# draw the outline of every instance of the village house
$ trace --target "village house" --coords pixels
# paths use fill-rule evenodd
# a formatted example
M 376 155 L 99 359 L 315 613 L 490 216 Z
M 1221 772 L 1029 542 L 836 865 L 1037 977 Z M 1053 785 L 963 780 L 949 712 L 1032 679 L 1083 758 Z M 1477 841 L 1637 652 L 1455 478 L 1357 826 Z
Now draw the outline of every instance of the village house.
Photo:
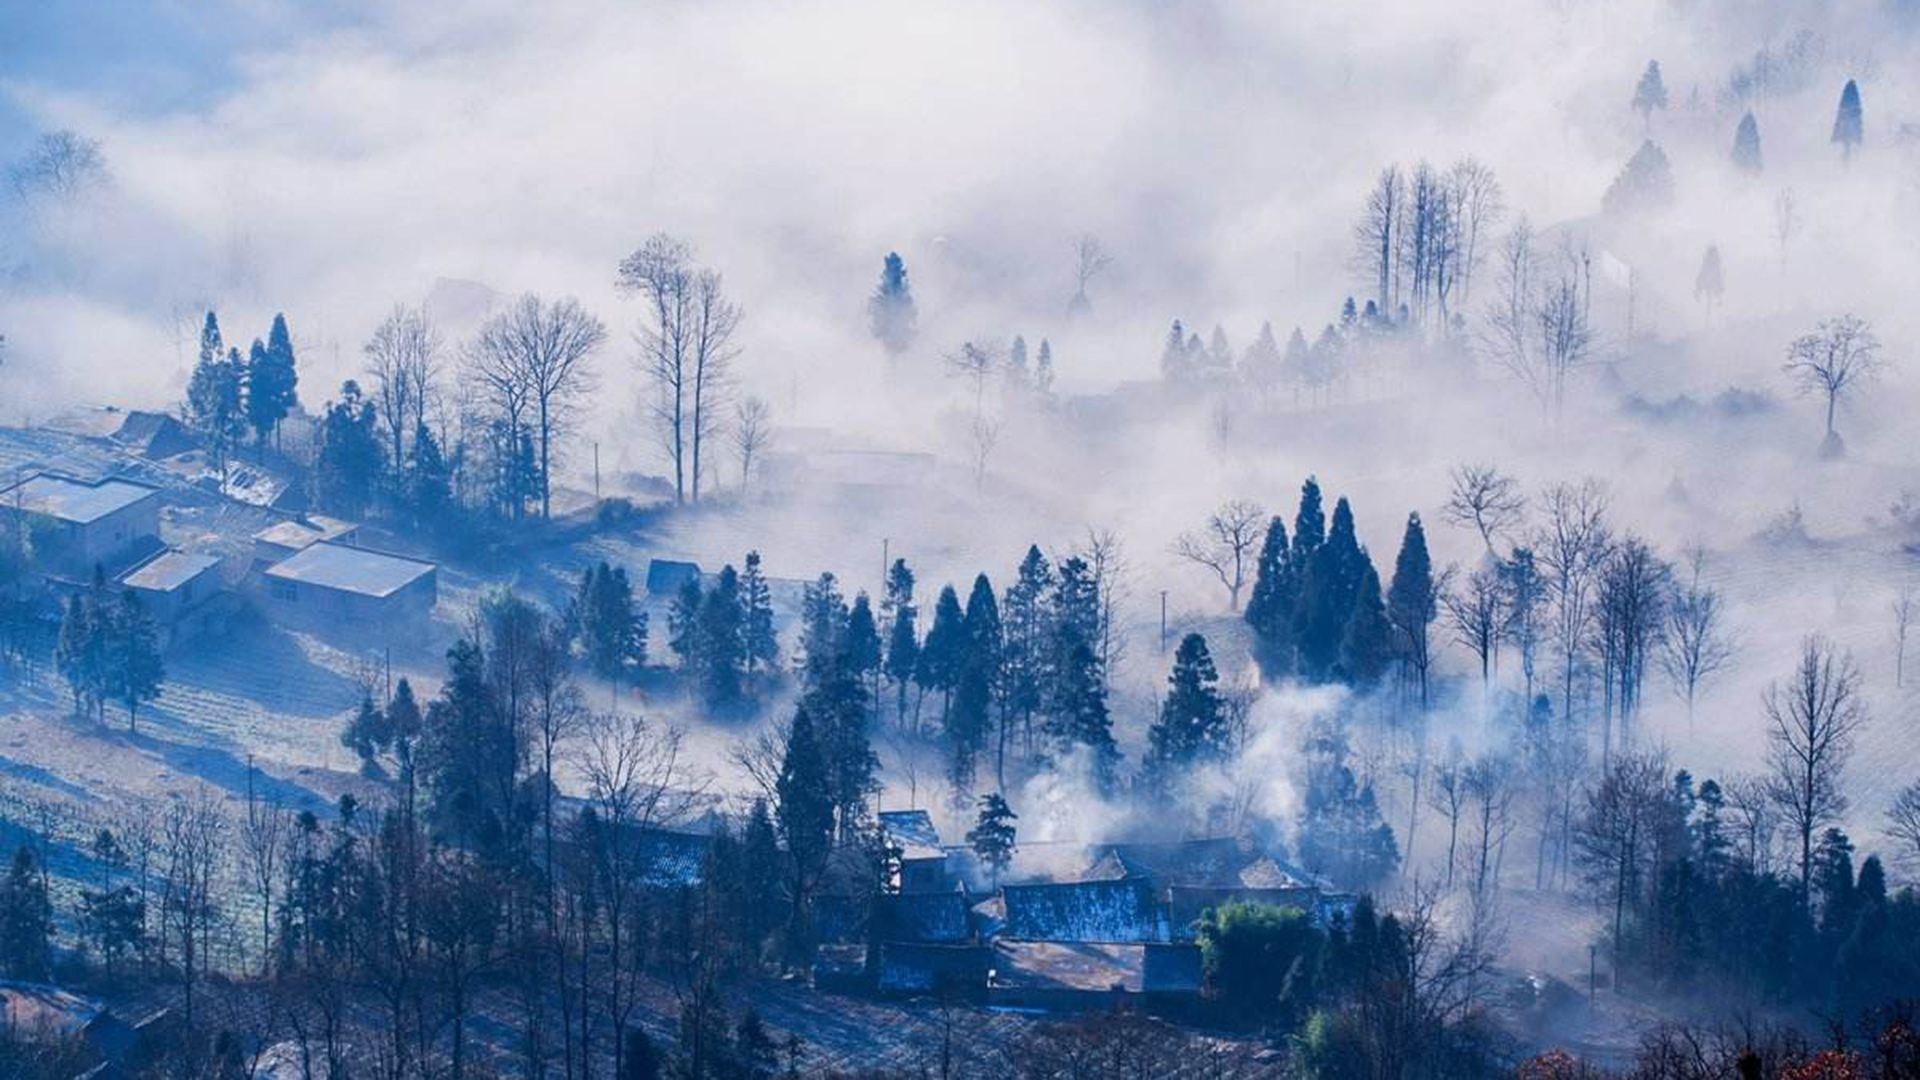
M 34 547 L 37 562 L 51 572 L 82 578 L 99 566 L 111 574 L 158 547 L 161 492 L 153 486 L 115 477 L 87 480 L 42 471 L 0 491 L 0 511 L 23 519 Z
M 162 632 L 167 645 L 186 638 L 205 626 L 203 614 L 209 611 L 209 603 L 223 593 L 222 560 L 216 556 L 167 548 L 155 553 L 127 570 L 116 581 L 120 587 L 136 595 Z
M 319 515 L 300 515 L 280 521 L 253 534 L 253 566 L 255 570 L 263 570 L 296 554 L 315 543 L 328 541 L 351 545 L 357 543 L 359 528 L 357 524 Z
M 286 624 L 316 629 L 364 628 L 394 630 L 424 622 L 437 602 L 437 567 L 432 563 L 332 541 L 317 541 L 261 572 L 264 596 L 269 612 Z

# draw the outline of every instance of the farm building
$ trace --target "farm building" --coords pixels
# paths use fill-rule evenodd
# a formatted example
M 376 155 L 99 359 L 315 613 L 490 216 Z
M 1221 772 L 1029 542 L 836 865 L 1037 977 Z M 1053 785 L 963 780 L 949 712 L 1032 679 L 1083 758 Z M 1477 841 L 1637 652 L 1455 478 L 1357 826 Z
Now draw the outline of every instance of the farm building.
M 116 477 L 89 481 L 51 473 L 38 473 L 0 491 L 0 507 L 25 519 L 39 560 L 52 571 L 81 576 L 97 565 L 112 572 L 159 546 L 158 532 L 161 497 L 158 488 Z
M 198 438 L 177 419 L 164 413 L 134 410 L 125 414 L 125 418 L 110 438 L 133 452 L 149 459 L 160 460 L 196 449 L 200 446 Z
M 318 515 L 301 515 L 277 522 L 253 534 L 254 569 L 261 570 L 280 562 L 318 542 L 328 541 L 351 545 L 357 541 L 359 528 L 357 524 Z
M 1075 942 L 1142 942 L 1167 940 L 1167 930 L 1149 882 L 1131 880 L 1053 882 L 1004 886 L 1002 890 L 1005 922 L 1000 934 L 1006 938 L 1030 941 Z
M 701 571 L 696 563 L 655 558 L 649 561 L 645 586 L 650 595 L 658 597 L 669 597 L 675 595 L 689 581 L 696 582 L 700 581 Z
M 394 628 L 427 618 L 437 600 L 437 567 L 431 563 L 323 539 L 262 571 L 265 597 L 269 610 L 289 624 L 328 629 L 343 626 Z
M 199 617 L 209 602 L 222 592 L 221 561 L 217 556 L 164 549 L 135 565 L 116 580 L 120 586 L 138 596 L 148 612 L 162 629 L 169 643 L 185 636 L 204 622 Z
M 892 885 L 901 893 L 946 893 L 955 890 L 957 880 L 949 868 L 949 854 L 941 843 L 941 838 L 928 812 L 924 810 L 882 811 L 876 816 L 889 845 L 898 852 L 898 867 Z
M 991 1005 L 1065 1010 L 1110 1007 L 1122 999 L 1155 1008 L 1176 1007 L 1195 998 L 1203 987 L 1200 949 L 1193 945 L 1145 943 L 1105 943 L 1001 940 L 994 944 L 987 986 L 988 1001 Z
M 926 944 L 888 941 L 880 945 L 876 987 L 883 994 L 915 996 L 930 994 L 963 999 L 977 999 L 985 983 L 993 954 L 987 946 L 967 944 Z

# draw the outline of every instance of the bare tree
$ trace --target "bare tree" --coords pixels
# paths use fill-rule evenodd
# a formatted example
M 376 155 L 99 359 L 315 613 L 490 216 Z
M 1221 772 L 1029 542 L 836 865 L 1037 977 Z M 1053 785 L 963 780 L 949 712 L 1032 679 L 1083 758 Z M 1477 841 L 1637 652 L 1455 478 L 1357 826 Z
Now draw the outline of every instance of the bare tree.
M 1888 836 L 1899 844 L 1898 858 L 1914 873 L 1920 874 L 1920 781 L 1915 781 L 1902 789 L 1896 796 L 1888 812 Z
M 1488 311 L 1479 336 L 1481 351 L 1523 384 L 1555 419 L 1561 416 L 1572 376 L 1592 362 L 1597 338 L 1590 319 L 1592 280 L 1591 257 L 1585 250 L 1566 245 L 1553 268 L 1543 268 L 1534 251 L 1532 229 L 1523 217 L 1510 230 L 1498 264 L 1500 293 Z
M 692 279 L 691 331 L 689 337 L 690 384 L 687 403 L 689 408 L 691 502 L 699 503 L 703 452 L 720 430 L 732 383 L 732 365 L 739 351 L 734 339 L 744 314 L 739 306 L 726 298 L 719 273 L 702 269 Z
M 440 340 L 422 310 L 396 305 L 363 346 L 373 385 L 377 416 L 387 429 L 391 467 L 397 475 L 405 470 L 408 441 L 424 428 L 436 379 Z
M 1002 347 L 998 343 L 987 341 L 967 341 L 956 351 L 945 356 L 945 362 L 951 376 L 971 382 L 974 393 L 974 411 L 977 417 L 985 412 L 985 389 L 992 375 L 1000 367 L 1003 357 Z
M 1588 630 L 1594 617 L 1593 603 L 1597 580 L 1612 543 L 1605 517 L 1608 500 L 1604 486 L 1596 479 L 1589 478 L 1577 484 L 1561 483 L 1547 489 L 1542 500 L 1546 517 L 1532 545 L 1544 570 L 1552 609 L 1554 639 L 1561 663 L 1562 718 L 1572 719 L 1575 685 Z
M 1460 586 L 1443 592 L 1441 599 L 1447 619 L 1457 641 L 1468 648 L 1480 661 L 1483 689 L 1489 687 L 1500 641 L 1505 634 L 1507 620 L 1510 609 L 1506 577 L 1497 563 L 1488 559 L 1466 576 Z
M 604 325 L 571 298 L 549 303 L 529 293 L 484 325 L 472 347 L 473 367 L 496 412 L 506 423 L 509 453 L 526 438 L 535 448 L 535 483 L 542 517 L 550 517 L 552 468 L 556 444 L 571 423 L 581 398 L 592 389 L 594 379 L 586 361 L 605 339 Z
M 1735 645 L 1726 625 L 1718 591 L 1700 581 L 1705 559 L 1704 549 L 1696 548 L 1689 553 L 1687 579 L 1676 586 L 1668 602 L 1660 642 L 1659 660 L 1663 671 L 1677 694 L 1685 700 L 1690 721 L 1700 692 L 1709 681 L 1733 661 Z
M 65 129 L 40 135 L 25 156 L 8 169 L 9 179 L 18 197 L 27 200 L 42 195 L 67 198 L 105 184 L 108 179 L 105 159 L 98 141 Z
M 1211 571 L 1228 591 L 1231 611 L 1238 611 L 1251 560 L 1263 537 L 1267 513 L 1264 508 L 1250 501 L 1235 499 L 1224 504 L 1210 515 L 1203 530 L 1181 534 L 1175 541 L 1173 550 L 1176 555 Z
M 1850 387 L 1875 375 L 1883 365 L 1880 355 L 1880 343 L 1865 320 L 1850 314 L 1821 321 L 1814 332 L 1802 336 L 1791 343 L 1783 369 L 1803 393 L 1823 395 L 1826 402 L 1826 434 L 1822 449 L 1829 454 L 1838 452 L 1841 444 L 1835 431 L 1835 414 L 1841 398 Z
M 1130 566 L 1118 534 L 1109 529 L 1096 529 L 1090 526 L 1079 554 L 1091 570 L 1098 612 L 1095 649 L 1100 661 L 1103 680 L 1110 680 L 1113 672 L 1126 654 L 1127 638 L 1125 624 L 1120 612 L 1129 594 Z
M 760 465 L 772 438 L 772 410 L 765 400 L 757 396 L 748 396 L 736 404 L 730 435 L 740 465 L 741 484 L 743 491 L 750 485 L 756 466 Z
M 1495 552 L 1494 540 L 1520 525 L 1525 514 L 1526 500 L 1517 481 L 1492 465 L 1467 463 L 1455 467 L 1451 472 L 1452 488 L 1448 500 L 1442 507 L 1442 517 L 1453 525 L 1474 528 L 1481 536 L 1489 552 Z
M 1791 676 L 1767 689 L 1764 702 L 1769 725 L 1767 792 L 1798 840 L 1800 885 L 1803 903 L 1810 892 L 1814 834 L 1843 814 L 1849 802 L 1839 782 L 1856 733 L 1868 717 L 1858 670 L 1851 657 L 1817 633 L 1804 639 L 1799 660 Z
M 968 422 L 968 447 L 976 481 L 976 488 L 983 488 L 990 457 L 998 445 L 1001 433 L 1001 423 L 998 419 L 982 413 L 976 415 Z
M 1656 660 L 1655 649 L 1666 620 L 1666 607 L 1671 589 L 1671 569 L 1640 537 L 1628 535 L 1612 545 L 1601 569 L 1595 607 L 1595 641 L 1599 654 L 1603 684 L 1603 763 L 1612 754 L 1612 720 L 1618 716 L 1622 746 L 1632 738 L 1631 725 L 1637 716 L 1648 665 Z
M 1775 197 L 1772 207 L 1772 231 L 1779 250 L 1779 257 L 1784 268 L 1790 243 L 1797 230 L 1799 220 L 1794 192 L 1789 186 L 1781 190 Z
M 1587 794 L 1586 807 L 1579 823 L 1576 837 L 1581 860 L 1592 883 L 1607 890 L 1612 908 L 1612 938 L 1617 951 L 1622 941 L 1626 913 L 1647 886 L 1651 871 L 1648 865 L 1654 845 L 1658 817 L 1667 791 L 1668 773 L 1665 758 L 1656 754 L 1626 754 L 1615 760 Z
M 676 502 L 686 502 L 692 380 L 691 365 L 695 321 L 692 250 L 688 244 L 664 233 L 654 234 L 619 264 L 615 286 L 623 292 L 639 294 L 649 307 L 637 338 L 640 348 L 638 364 L 650 387 L 652 397 L 649 407 L 674 473 Z
M 1586 251 L 1569 248 L 1563 251 L 1557 274 L 1544 288 L 1538 302 L 1536 315 L 1540 344 L 1539 356 L 1549 395 L 1549 404 L 1555 418 L 1561 417 L 1572 376 L 1591 362 L 1596 338 L 1590 319 L 1592 286 L 1591 257 Z
M 1456 268 L 1453 272 L 1460 304 L 1464 306 L 1469 301 L 1472 279 L 1482 256 L 1482 237 L 1505 215 L 1505 206 L 1502 188 L 1491 168 L 1469 156 L 1453 165 L 1447 175 L 1447 187 L 1455 238 L 1451 249 Z
M 1368 196 L 1360 219 L 1354 229 L 1354 266 L 1374 288 L 1379 309 L 1384 316 L 1392 312 L 1396 295 L 1394 279 L 1402 228 L 1406 214 L 1405 203 L 1406 182 L 1397 166 L 1389 166 L 1381 172 Z
M 625 1034 L 637 1004 L 637 988 L 642 974 L 644 923 L 637 918 L 642 897 L 650 830 L 682 824 L 706 803 L 711 777 L 688 761 L 681 729 L 657 726 L 639 716 L 603 713 L 589 720 L 578 764 L 586 786 L 586 802 L 593 812 L 587 852 L 605 911 L 602 921 L 607 977 L 601 991 L 614 1028 L 615 1073 L 626 1043 Z
M 1902 686 L 1904 681 L 1904 663 L 1909 635 L 1917 615 L 1920 615 L 1920 593 L 1912 582 L 1905 582 L 1901 586 L 1891 606 L 1894 622 L 1894 633 L 1896 649 L 1896 687 Z
M 1076 290 L 1068 305 L 1068 314 L 1083 314 L 1091 310 L 1089 285 L 1112 265 L 1113 258 L 1105 249 L 1100 239 L 1089 232 L 1075 238 L 1074 243 Z
M 162 873 L 161 933 L 177 946 L 176 959 L 183 1004 L 183 1019 L 191 1026 L 195 1017 L 195 989 L 209 969 L 214 925 L 220 913 L 217 890 L 226 855 L 226 820 L 212 794 L 202 786 L 187 794 L 174 797 L 166 809 L 159 825 Z
M 1736 828 L 1735 845 L 1737 855 L 1755 875 L 1771 873 L 1776 823 L 1775 807 L 1766 779 L 1758 776 L 1733 777 L 1722 787 Z
M 1450 748 L 1448 756 L 1433 767 L 1427 797 L 1432 809 L 1444 816 L 1448 824 L 1447 857 L 1445 883 L 1447 888 L 1452 888 L 1457 862 L 1457 851 L 1460 825 L 1466 804 L 1465 778 L 1467 767 L 1463 760 L 1459 745 L 1455 743 Z
M 1475 849 L 1473 853 L 1473 893 L 1476 898 L 1486 898 L 1498 885 L 1499 870 L 1507 841 L 1513 828 L 1512 805 L 1516 792 L 1512 762 L 1502 756 L 1490 754 L 1481 757 L 1466 768 L 1461 779 L 1461 786 L 1469 804 L 1475 828 Z
M 247 779 L 245 816 L 241 823 L 241 845 L 248 879 L 260 908 L 260 967 L 262 979 L 268 974 L 272 951 L 272 927 L 274 891 L 282 872 L 282 863 L 290 815 L 277 799 L 260 797 L 255 788 L 256 770 L 249 759 Z

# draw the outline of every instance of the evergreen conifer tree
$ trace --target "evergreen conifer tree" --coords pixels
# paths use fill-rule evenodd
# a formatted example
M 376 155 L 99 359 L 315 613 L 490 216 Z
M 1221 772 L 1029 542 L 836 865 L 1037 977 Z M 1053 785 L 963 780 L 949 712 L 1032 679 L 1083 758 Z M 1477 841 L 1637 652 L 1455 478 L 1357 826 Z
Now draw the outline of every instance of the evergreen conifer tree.
M 6 877 L 0 884 L 0 967 L 9 978 L 31 981 L 44 981 L 51 972 L 52 909 L 44 873 L 32 848 L 23 844 L 16 849 Z
M 1179 644 L 1168 680 L 1168 691 L 1155 724 L 1149 730 L 1149 756 L 1143 765 L 1149 787 L 1166 792 L 1191 765 L 1222 759 L 1229 752 L 1226 709 L 1218 691 L 1218 674 L 1205 638 L 1197 633 L 1188 633 Z
M 964 610 L 961 653 L 955 679 L 953 706 L 947 719 L 946 736 L 950 758 L 950 777 L 956 793 L 971 790 L 976 757 L 985 746 L 999 685 L 1003 630 L 992 585 L 985 574 L 977 575 Z
M 1392 626 L 1391 652 L 1399 657 L 1424 709 L 1429 702 L 1429 677 L 1432 654 L 1431 626 L 1438 615 L 1438 590 L 1420 516 L 1416 511 L 1409 515 L 1386 601 L 1386 615 Z M 1360 626 L 1360 642 L 1370 645 L 1371 627 Z M 1372 583 L 1376 601 L 1365 601 L 1366 584 L 1362 588 L 1362 604 L 1377 602 L 1378 583 L 1377 576 Z M 1360 668 L 1350 666 L 1349 670 L 1357 672 Z
M 1385 672 L 1395 655 L 1395 627 L 1389 619 L 1387 606 L 1382 601 L 1377 571 L 1369 564 L 1364 566 L 1352 609 L 1341 637 L 1337 675 L 1351 685 L 1365 687 L 1375 685 Z
M 1855 80 L 1849 79 L 1843 89 L 1837 109 L 1830 141 L 1842 147 L 1844 158 L 1849 161 L 1864 139 L 1864 123 L 1860 91 Z
M 349 518 L 362 516 L 384 470 L 384 449 L 376 428 L 375 406 L 364 397 L 356 381 L 343 382 L 339 401 L 327 404 L 320 429 L 320 448 L 312 474 L 317 501 L 326 508 Z
M 1657 60 L 1650 60 L 1637 83 L 1632 102 L 1633 109 L 1643 117 L 1643 126 L 1650 125 L 1650 117 L 1655 110 L 1664 110 L 1668 105 L 1668 94 L 1665 87 L 1660 66 Z
M 919 652 L 916 680 L 924 690 L 939 692 L 942 696 L 941 723 L 943 731 L 948 722 L 952 705 L 952 697 L 966 652 L 966 632 L 964 615 L 955 591 L 950 585 L 943 588 L 937 599 L 932 623 L 923 640 Z
M 1271 681 L 1291 672 L 1293 645 L 1292 628 L 1298 596 L 1297 582 L 1284 521 L 1276 514 L 1270 521 L 1256 565 L 1254 586 L 1244 614 L 1254 637 L 1253 655 L 1263 674 Z
M 700 657 L 700 696 L 708 709 L 725 712 L 738 706 L 742 696 L 742 681 L 745 664 L 741 598 L 738 574 L 729 563 L 716 576 L 714 586 L 700 599 L 695 633 Z
M 745 557 L 741 579 L 742 627 L 746 668 L 749 675 L 765 670 L 771 672 L 778 669 L 778 644 L 770 588 L 763 571 L 760 552 L 750 550 Z
M 1742 117 L 1737 127 L 1731 153 L 1731 161 L 1741 171 L 1750 174 L 1759 174 L 1763 169 L 1763 158 L 1757 121 L 1752 112 L 1748 111 Z
M 908 692 L 918 667 L 920 649 L 917 631 L 917 607 L 914 601 L 915 578 L 904 559 L 896 559 L 888 573 L 886 606 L 889 616 L 885 663 L 885 674 L 894 686 L 896 697 L 896 722 L 904 725 L 908 712 Z
M 966 835 L 967 842 L 982 863 L 988 867 L 992 887 L 997 889 L 1000 878 L 1010 864 L 1016 847 L 1016 827 L 1014 823 L 1018 817 L 1011 809 L 1002 795 L 996 792 L 980 796 L 980 806 L 975 826 Z
M 881 279 L 868 304 L 869 327 L 873 335 L 891 356 L 897 357 L 909 348 L 917 332 L 917 310 L 911 292 L 903 259 L 896 253 L 890 251 L 884 260 Z

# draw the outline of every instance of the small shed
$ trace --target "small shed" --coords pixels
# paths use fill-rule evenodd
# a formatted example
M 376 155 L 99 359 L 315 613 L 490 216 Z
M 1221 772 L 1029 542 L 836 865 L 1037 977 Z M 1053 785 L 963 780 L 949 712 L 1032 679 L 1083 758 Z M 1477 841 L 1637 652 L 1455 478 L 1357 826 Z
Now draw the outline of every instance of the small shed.
M 168 458 L 198 448 L 199 440 L 176 418 L 164 413 L 136 410 L 129 412 L 111 438 L 135 453 L 153 460 Z
M 39 473 L 0 491 L 0 512 L 21 515 L 34 533 L 38 559 L 51 570 L 84 574 L 97 565 L 112 571 L 157 545 L 161 493 L 156 487 L 120 478 L 84 480 L 51 473 Z
M 900 811 L 884 811 L 877 814 L 878 822 L 889 845 L 898 852 L 899 864 L 896 878 L 892 883 L 898 891 L 907 894 L 952 892 L 958 880 L 948 867 L 948 855 L 929 813 L 922 809 Z
M 1193 1001 L 1202 989 L 1202 961 L 1199 947 L 1184 944 L 1003 941 L 994 944 L 988 981 L 988 1000 L 991 1005 L 1065 1010 L 1110 1007 L 1122 1001 L 1138 1002 L 1152 1008 L 1175 1008 Z
M 670 597 L 676 595 L 690 581 L 698 583 L 701 575 L 699 565 L 690 562 L 654 558 L 649 561 L 646 580 L 646 589 L 650 595 L 658 597 Z
M 117 579 L 121 587 L 136 594 L 156 621 L 164 625 L 174 625 L 195 608 L 220 591 L 221 583 L 219 572 L 221 561 L 217 556 L 187 552 L 169 548 L 161 550 L 132 567 Z
M 1024 940 L 1066 942 L 1126 942 L 1165 941 L 1168 935 L 1150 883 L 1131 879 L 1106 881 L 1056 882 L 1003 886 L 1004 924 L 1000 931 L 1004 937 Z
M 992 954 L 988 947 L 976 945 L 926 944 L 889 941 L 879 945 L 880 959 L 876 976 L 876 987 L 882 994 L 908 996 L 932 995 L 959 1000 L 977 999 L 984 989 Z
M 277 618 L 290 624 L 322 629 L 348 626 L 393 629 L 426 619 L 437 601 L 437 567 L 433 563 L 332 541 L 317 541 L 263 571 L 267 605 Z
M 359 526 L 353 523 L 319 515 L 298 515 L 276 523 L 253 534 L 254 566 L 258 570 L 276 564 L 318 542 L 329 541 L 350 544 L 357 543 Z

